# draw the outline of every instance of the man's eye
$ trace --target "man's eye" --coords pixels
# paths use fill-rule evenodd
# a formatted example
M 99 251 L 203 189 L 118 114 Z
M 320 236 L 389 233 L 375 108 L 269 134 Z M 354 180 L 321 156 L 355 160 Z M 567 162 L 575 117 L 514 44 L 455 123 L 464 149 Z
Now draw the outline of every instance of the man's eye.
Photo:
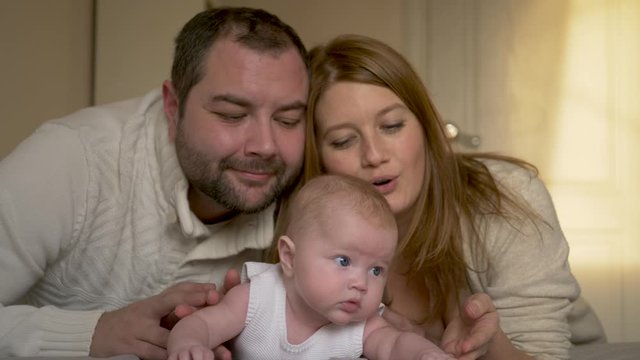
M 241 113 L 229 113 L 215 112 L 213 113 L 226 121 L 237 121 L 243 119 L 246 115 L 247 114 Z
M 296 127 L 300 122 L 301 124 L 301 119 L 299 118 L 292 118 L 280 117 L 275 119 L 276 121 L 286 128 L 292 128 Z
M 339 256 L 335 258 L 336 265 L 337 264 L 342 267 L 346 267 L 350 265 L 350 260 L 348 257 L 344 256 Z
M 372 274 L 372 275 L 377 277 L 382 275 L 383 271 L 383 268 L 379 266 L 375 266 L 377 267 L 374 267 L 370 270 Z

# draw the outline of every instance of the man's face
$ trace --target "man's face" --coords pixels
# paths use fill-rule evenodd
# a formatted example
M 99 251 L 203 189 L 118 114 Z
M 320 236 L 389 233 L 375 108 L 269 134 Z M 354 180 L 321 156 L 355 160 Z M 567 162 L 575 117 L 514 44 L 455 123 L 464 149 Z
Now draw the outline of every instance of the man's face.
M 189 196 L 192 208 L 200 218 L 214 220 L 230 211 L 257 212 L 271 204 L 296 177 L 302 165 L 304 142 L 304 118 L 308 88 L 308 79 L 304 64 L 297 50 L 293 47 L 279 54 L 257 52 L 228 39 L 219 39 L 205 58 L 203 79 L 193 87 L 188 96 L 181 119 L 177 119 L 177 100 L 174 107 L 166 107 L 174 93 L 170 84 L 165 83 L 165 110 L 169 118 L 169 135 L 174 139 L 179 162 L 191 186 Z

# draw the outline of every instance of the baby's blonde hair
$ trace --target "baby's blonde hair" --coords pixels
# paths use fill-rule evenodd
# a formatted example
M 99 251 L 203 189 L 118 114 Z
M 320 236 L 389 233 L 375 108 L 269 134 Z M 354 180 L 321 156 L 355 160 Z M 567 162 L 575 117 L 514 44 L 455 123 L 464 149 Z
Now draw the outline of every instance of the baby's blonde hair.
M 293 197 L 287 210 L 285 229 L 285 234 L 294 234 L 307 228 L 325 214 L 330 213 L 333 209 L 343 206 L 359 215 L 369 223 L 380 228 L 397 228 L 395 218 L 385 198 L 370 184 L 358 178 L 342 175 L 322 175 L 308 181 Z

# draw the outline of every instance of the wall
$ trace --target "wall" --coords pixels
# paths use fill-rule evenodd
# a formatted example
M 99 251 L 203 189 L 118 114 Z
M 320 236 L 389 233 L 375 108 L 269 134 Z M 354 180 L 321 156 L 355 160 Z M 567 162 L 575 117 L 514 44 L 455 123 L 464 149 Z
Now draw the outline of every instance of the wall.
M 163 81 L 169 77 L 173 53 L 174 39 L 183 24 L 196 13 L 204 9 L 205 5 L 204 0 L 135 0 L 96 0 L 96 22 L 97 20 L 95 43 L 96 48 L 94 100 L 97 105 L 133 97 L 141 96 L 151 89 L 160 87 Z
M 0 67 L 2 75 L 0 86 L 0 107 L 3 116 L 0 134 L 0 159 L 15 147 L 18 143 L 35 129 L 43 120 L 63 115 L 89 104 L 91 96 L 92 46 L 92 2 L 84 0 L 62 0 L 50 1 L 28 0 L 0 0 L 0 47 L 2 51 L 0 58 Z
M 0 133 L 0 159 L 44 121 L 92 104 L 101 104 L 142 95 L 148 90 L 158 87 L 169 76 L 173 47 L 173 39 L 186 20 L 208 5 L 222 6 L 227 5 L 261 7 L 276 14 L 295 28 L 308 47 L 321 43 L 340 33 L 359 33 L 379 38 L 402 51 L 406 46 L 404 39 L 404 1 L 368 0 L 332 0 L 307 2 L 287 0 L 229 0 L 223 1 L 177 0 L 63 0 L 51 1 L 29 0 L 0 0 L 0 44 L 3 50 L 0 60 L 4 81 L 0 86 L 0 104 L 6 120 Z
M 404 49 L 404 1 L 374 0 L 335 0 L 313 1 L 273 0 L 215 0 L 208 2 L 218 6 L 247 6 L 265 9 L 277 15 L 296 30 L 308 48 L 322 43 L 339 34 L 352 33 L 368 35 L 384 41 L 398 49 Z
M 177 2 L 173 0 L 137 0 L 133 2 L 126 0 L 97 0 L 98 7 L 97 16 L 98 21 L 96 43 L 97 48 L 96 67 L 96 103 L 100 104 L 143 94 L 146 90 L 160 86 L 164 79 L 168 78 L 171 63 L 173 39 L 184 22 L 208 4 L 218 6 L 248 6 L 262 8 L 275 14 L 296 29 L 306 46 L 310 47 L 343 33 L 360 33 L 379 38 L 399 49 L 404 48 L 403 33 L 403 1 L 357 0 L 344 1 L 338 0 L 316 1 L 266 0 L 221 0 L 211 1 L 193 0 Z

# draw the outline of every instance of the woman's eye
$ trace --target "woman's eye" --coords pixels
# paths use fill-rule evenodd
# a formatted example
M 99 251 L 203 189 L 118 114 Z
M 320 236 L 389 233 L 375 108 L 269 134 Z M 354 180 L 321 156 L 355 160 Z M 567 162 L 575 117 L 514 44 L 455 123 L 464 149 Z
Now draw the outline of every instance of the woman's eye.
M 372 274 L 373 275 L 377 277 L 382 275 L 383 271 L 383 268 L 379 266 L 375 266 L 377 267 L 374 267 L 370 270 Z
M 392 123 L 390 124 L 382 125 L 382 130 L 386 133 L 393 133 L 397 132 L 402 129 L 405 125 L 405 121 L 400 121 L 398 122 Z
M 344 256 L 339 256 L 335 258 L 336 265 L 337 264 L 342 267 L 346 267 L 350 265 L 350 260 L 348 257 Z
M 338 150 L 347 148 L 351 143 L 353 141 L 353 137 L 349 137 L 343 138 L 331 141 L 330 143 L 331 147 Z

